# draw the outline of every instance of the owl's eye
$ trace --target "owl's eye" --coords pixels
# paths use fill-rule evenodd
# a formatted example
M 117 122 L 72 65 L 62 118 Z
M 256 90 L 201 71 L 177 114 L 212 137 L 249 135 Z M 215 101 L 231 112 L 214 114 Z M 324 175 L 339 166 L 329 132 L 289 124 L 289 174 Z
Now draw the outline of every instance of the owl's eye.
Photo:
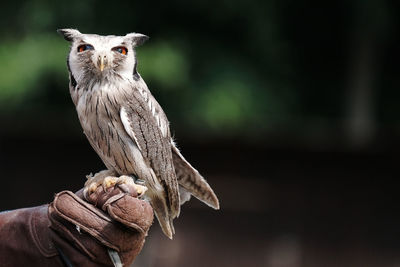
M 94 50 L 94 47 L 91 45 L 87 44 L 83 44 L 83 45 L 78 46 L 78 52 L 82 52 L 88 50 Z
M 126 47 L 120 46 L 118 47 L 116 47 L 112 49 L 112 50 L 124 55 L 127 55 L 128 51 Z

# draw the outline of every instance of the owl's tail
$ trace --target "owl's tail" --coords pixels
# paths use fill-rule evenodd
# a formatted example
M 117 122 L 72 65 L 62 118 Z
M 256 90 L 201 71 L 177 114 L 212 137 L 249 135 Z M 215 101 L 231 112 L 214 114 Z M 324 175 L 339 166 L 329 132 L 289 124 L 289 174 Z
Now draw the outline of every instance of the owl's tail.
M 170 216 L 170 214 L 168 206 L 166 202 L 166 198 L 158 195 L 156 194 L 152 194 L 151 190 L 149 190 L 146 195 L 150 198 L 152 207 L 154 212 L 165 235 L 171 239 L 175 233 L 172 216 Z
M 184 192 L 186 191 L 206 204 L 211 207 L 215 209 L 219 209 L 219 201 L 217 197 L 212 189 L 206 181 L 199 173 L 199 172 L 190 165 L 184 158 L 174 144 L 172 144 L 172 148 L 173 160 L 176 174 L 180 187 L 185 190 L 180 190 L 181 194 L 181 204 L 190 198 L 190 195 L 184 197 Z
M 180 198 L 180 203 L 181 205 L 186 201 L 190 199 L 190 195 L 192 195 L 209 206 L 215 209 L 219 209 L 219 201 L 212 189 L 203 177 L 199 173 L 196 169 L 195 169 L 187 162 L 172 142 L 172 152 L 174 165 L 177 179 L 179 184 Z M 154 212 L 165 235 L 171 239 L 175 232 L 173 224 L 173 220 L 175 217 L 171 211 L 166 201 L 166 197 L 152 192 L 150 187 L 146 194 L 150 199 Z

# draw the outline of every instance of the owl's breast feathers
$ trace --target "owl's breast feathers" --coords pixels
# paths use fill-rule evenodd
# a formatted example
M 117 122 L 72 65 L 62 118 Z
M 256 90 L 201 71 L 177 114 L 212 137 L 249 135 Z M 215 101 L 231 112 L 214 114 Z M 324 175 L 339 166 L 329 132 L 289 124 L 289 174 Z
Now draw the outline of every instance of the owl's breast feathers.
M 84 131 L 92 146 L 102 159 L 107 168 L 116 170 L 120 174 L 133 174 L 146 181 L 150 190 L 156 191 L 161 186 L 165 191 L 171 219 L 178 216 L 180 209 L 178 184 L 174 167 L 171 146 L 171 140 L 168 121 L 163 111 L 148 89 L 144 82 L 141 80 L 137 82 L 126 82 L 115 85 L 110 84 L 91 88 L 81 94 L 76 104 L 77 111 Z

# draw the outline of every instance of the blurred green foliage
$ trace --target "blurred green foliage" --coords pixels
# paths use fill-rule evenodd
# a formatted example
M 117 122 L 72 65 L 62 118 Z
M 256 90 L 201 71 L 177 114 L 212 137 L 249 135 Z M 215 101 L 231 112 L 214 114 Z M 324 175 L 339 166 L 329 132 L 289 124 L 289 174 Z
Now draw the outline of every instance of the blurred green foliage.
M 2 1 L 0 11 L 0 104 L 1 118 L 13 117 L 16 111 L 21 115 L 36 112 L 42 116 L 53 114 L 65 114 L 59 118 L 68 118 L 73 108 L 68 96 L 67 75 L 65 60 L 69 44 L 56 34 L 55 29 L 67 27 L 77 28 L 83 32 L 105 34 L 123 34 L 134 31 L 149 35 L 151 39 L 142 47 L 138 48 L 139 71 L 151 90 L 164 108 L 172 123 L 172 127 L 188 133 L 199 132 L 206 135 L 242 135 L 261 136 L 266 133 L 299 132 L 320 127 L 338 128 L 347 118 L 348 91 L 351 91 L 353 60 L 357 61 L 356 51 L 366 43 L 375 41 L 370 54 L 374 59 L 372 68 L 374 97 L 373 115 L 378 121 L 389 125 L 399 123 L 399 118 L 393 115 L 393 110 L 399 114 L 392 97 L 398 97 L 398 73 L 393 70 L 395 65 L 389 62 L 398 40 L 397 27 L 398 4 L 391 5 L 376 0 L 360 1 L 339 1 L 329 4 L 316 1 L 303 2 L 279 1 L 217 1 L 210 3 L 198 0 L 188 2 L 176 0 L 166 2 L 112 1 L 83 1 L 73 0 L 66 2 L 34 0 L 20 1 Z
M 27 37 L 23 40 L 3 42 L 0 47 L 0 57 L 2 60 L 0 67 L 0 82 L 1 86 L 0 95 L 0 103 L 3 108 L 17 108 L 32 91 L 39 90 L 42 86 L 46 86 L 41 79 L 45 73 L 50 73 L 56 75 L 61 78 L 66 75 L 61 75 L 65 70 L 65 47 L 64 42 L 55 36 L 34 35 Z

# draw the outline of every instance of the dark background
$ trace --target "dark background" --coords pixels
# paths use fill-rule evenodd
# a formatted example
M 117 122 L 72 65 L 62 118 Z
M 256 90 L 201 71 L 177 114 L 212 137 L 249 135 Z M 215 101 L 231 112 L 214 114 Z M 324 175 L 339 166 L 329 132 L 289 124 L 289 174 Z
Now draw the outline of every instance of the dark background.
M 69 93 L 65 60 L 69 44 L 56 34 L 56 28 L 72 27 L 85 33 L 120 34 L 139 32 L 150 36 L 148 43 L 138 49 L 139 71 L 169 117 L 175 138 L 187 159 L 205 176 L 220 198 L 221 211 L 211 210 L 196 200 L 184 205 L 182 214 L 175 222 L 176 234 L 172 242 L 163 236 L 157 223 L 153 225 L 143 251 L 133 266 L 270 266 L 274 267 L 321 266 L 396 266 L 400 264 L 400 212 L 398 151 L 400 146 L 399 70 L 399 2 L 372 0 L 335 1 L 331 3 L 316 1 L 177 1 L 44 1 L 3 1 L 0 5 L 0 166 L 2 186 L 0 197 L 0 211 L 49 203 L 55 193 L 65 189 L 78 190 L 83 186 L 85 175 L 105 168 L 82 133 Z

